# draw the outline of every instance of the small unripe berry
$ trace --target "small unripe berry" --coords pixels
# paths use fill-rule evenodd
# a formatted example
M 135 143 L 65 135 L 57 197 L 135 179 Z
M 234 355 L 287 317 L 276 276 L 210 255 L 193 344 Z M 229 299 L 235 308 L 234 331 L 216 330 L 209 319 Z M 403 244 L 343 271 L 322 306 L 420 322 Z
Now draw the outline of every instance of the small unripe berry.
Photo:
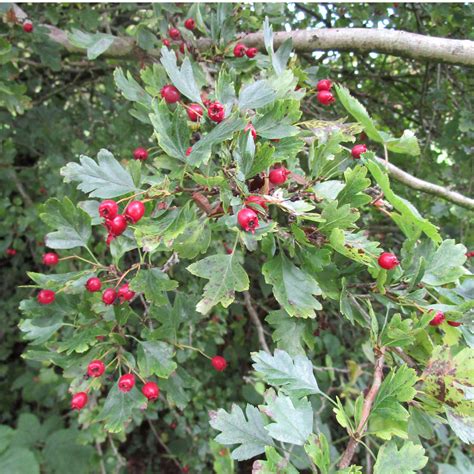
M 389 270 L 390 270 L 399 265 L 399 262 L 397 258 L 394 254 L 388 252 L 384 252 L 379 256 L 378 261 L 379 266 L 384 269 Z
M 196 25 L 195 21 L 193 18 L 189 18 L 185 20 L 184 25 L 186 29 L 190 30 L 194 30 Z
M 45 265 L 50 266 L 54 266 L 58 264 L 59 260 L 59 256 L 54 252 L 47 252 L 49 253 L 45 253 L 42 257 L 42 263 Z
M 141 147 L 137 147 L 134 151 L 133 154 L 133 158 L 136 160 L 138 160 L 142 161 L 147 159 L 148 157 L 148 152 L 145 148 Z
M 92 277 L 87 280 L 87 281 L 85 285 L 87 291 L 93 293 L 91 292 L 96 292 L 100 291 L 102 284 L 100 279 L 96 277 Z
M 135 378 L 133 374 L 129 373 L 123 375 L 119 378 L 118 385 L 119 390 L 125 393 L 131 391 L 135 384 Z
M 224 371 L 227 366 L 227 362 L 224 357 L 220 356 L 215 356 L 211 359 L 211 363 L 215 370 L 220 371 Z
M 269 174 L 269 180 L 272 184 L 277 185 L 279 185 L 285 183 L 289 174 L 291 172 L 284 167 L 282 165 L 281 167 L 271 170 Z
M 189 156 L 191 154 L 192 150 L 192 146 L 188 147 L 185 153 L 186 156 Z
M 316 87 L 318 91 L 330 91 L 330 90 L 332 87 L 332 82 L 328 79 L 323 79 L 318 82 Z
M 102 294 L 102 300 L 106 305 L 110 305 L 114 303 L 117 297 L 117 294 L 115 290 L 111 288 L 107 288 Z
M 259 226 L 258 216 L 254 210 L 247 208 L 243 208 L 245 209 L 240 210 L 237 217 L 239 225 L 246 231 L 251 231 L 249 232 L 254 233 L 256 228 L 260 227 Z
M 112 200 L 104 200 L 99 206 L 99 215 L 104 218 L 110 220 L 116 217 L 118 213 L 118 206 L 116 202 Z
M 176 28 L 170 28 L 169 31 L 169 36 L 174 40 L 178 40 L 181 36 L 181 35 L 180 31 Z
M 93 360 L 88 364 L 87 373 L 90 377 L 100 377 L 105 371 L 105 364 L 100 360 Z
M 462 325 L 462 323 L 457 321 L 447 321 L 447 324 L 453 327 L 458 327 Z
M 225 117 L 225 107 L 220 102 L 216 101 L 211 103 L 210 103 L 208 107 L 208 115 L 211 120 L 215 122 L 219 123 L 223 121 Z
M 71 407 L 72 409 L 81 410 L 87 404 L 88 400 L 88 396 L 86 392 L 78 392 L 73 395 L 71 401 Z
M 250 131 L 251 134 L 254 140 L 254 142 L 257 138 L 257 133 L 252 123 L 248 123 L 244 129 L 244 132 Z
M 31 21 L 27 20 L 28 21 L 24 21 L 23 26 L 23 28 L 24 32 L 29 33 L 31 33 L 33 30 L 34 29 L 33 24 Z
M 178 90 L 175 86 L 168 84 L 163 87 L 160 92 L 162 98 L 164 98 L 167 103 L 175 103 L 179 101 L 180 99 L 180 94 Z
M 196 122 L 203 116 L 203 110 L 202 108 L 199 104 L 195 103 L 191 103 L 186 109 L 186 110 L 189 120 Z
M 55 292 L 51 290 L 43 289 L 38 293 L 37 298 L 38 303 L 42 304 L 43 305 L 48 305 L 54 302 L 55 300 Z
M 133 201 L 128 204 L 124 214 L 126 218 L 130 220 L 134 223 L 137 223 L 143 216 L 145 212 L 145 208 L 144 204 L 140 201 Z
M 121 285 L 117 293 L 117 296 L 120 301 L 121 302 L 128 301 L 132 300 L 135 295 L 135 292 L 130 289 L 128 283 Z
M 324 105 L 329 105 L 335 101 L 335 98 L 331 92 L 326 90 L 324 90 L 318 92 L 316 97 L 317 97 L 318 102 L 319 102 Z
M 445 320 L 445 316 L 443 312 L 440 311 L 436 312 L 434 318 L 428 323 L 432 326 L 438 326 L 442 324 Z
M 367 152 L 367 148 L 365 144 L 358 144 L 353 147 L 351 151 L 351 154 L 354 159 L 360 159 L 361 154 Z
M 115 236 L 119 236 L 120 235 L 126 230 L 127 226 L 127 221 L 124 215 L 117 215 L 112 219 L 106 222 L 107 227 L 111 233 Z
M 156 400 L 159 396 L 160 390 L 158 386 L 155 382 L 147 382 L 142 388 L 142 392 L 145 397 L 149 400 L 152 401 Z
M 251 59 L 255 57 L 258 52 L 258 49 L 254 47 L 247 49 L 245 53 L 248 58 Z
M 237 44 L 236 44 L 234 48 L 233 53 L 235 57 L 243 57 L 245 54 L 247 49 L 245 45 L 239 43 Z
M 162 40 L 163 45 L 169 48 L 171 43 L 170 44 L 170 40 L 166 38 Z

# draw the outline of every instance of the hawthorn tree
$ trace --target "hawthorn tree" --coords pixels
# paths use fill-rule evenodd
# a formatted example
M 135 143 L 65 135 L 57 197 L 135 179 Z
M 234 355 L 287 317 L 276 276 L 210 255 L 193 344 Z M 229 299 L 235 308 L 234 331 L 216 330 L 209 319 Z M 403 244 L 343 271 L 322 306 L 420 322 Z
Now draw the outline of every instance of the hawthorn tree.
M 467 246 L 445 237 L 435 223 L 423 216 L 392 179 L 471 211 L 474 205 L 471 197 L 408 173 L 391 162 L 399 155 L 417 160 L 422 151 L 411 129 L 396 134 L 380 124 L 341 80 L 307 67 L 299 56 L 316 49 L 371 51 L 472 66 L 474 49 L 470 41 L 351 29 L 273 33 L 271 7 L 259 33 L 239 34 L 234 14 L 248 22 L 252 9 L 226 4 L 194 6 L 144 13 L 128 37 L 106 23 L 107 32 L 65 31 L 48 23 L 37 24 L 18 5 L 6 10 L 7 19 L 49 46 L 96 61 L 106 57 L 121 103 L 141 135 L 132 148 L 108 150 L 104 132 L 98 132 L 103 148 L 95 155 L 87 150 L 56 171 L 66 183 L 60 196 L 48 198 L 38 215 L 47 227 L 41 272 L 29 272 L 31 295 L 20 303 L 22 317 L 19 326 L 27 345 L 22 356 L 63 380 L 53 397 L 58 402 L 68 399 L 72 429 L 49 430 L 44 456 L 54 472 L 68 467 L 67 456 L 52 460 L 55 444 L 64 439 L 67 454 L 77 449 L 82 460 L 77 472 L 88 472 L 96 462 L 104 473 L 126 465 L 115 444 L 144 430 L 147 443 L 157 443 L 175 466 L 151 460 L 149 466 L 208 472 L 212 452 L 214 472 L 224 473 L 251 469 L 256 473 L 295 472 L 383 473 L 446 470 L 436 452 L 437 441 L 447 437 L 457 446 L 473 443 L 472 277 Z M 27 458 L 27 472 L 38 472 L 38 461 L 29 449 L 9 440 L 20 439 L 21 425 L 15 433 L 5 426 L 4 458 L 15 466 Z M 394 238 L 366 230 L 374 214 Z M 200 450 L 184 447 L 160 431 L 177 430 L 177 440 L 196 442 Z M 140 62 L 139 72 L 113 62 L 134 55 Z M 19 112 L 28 99 L 7 102 L 11 112 Z M 460 449 L 456 450 L 456 464 L 470 463 Z M 91 150 L 98 149 L 91 127 Z M 101 459 L 92 459 L 92 444 Z

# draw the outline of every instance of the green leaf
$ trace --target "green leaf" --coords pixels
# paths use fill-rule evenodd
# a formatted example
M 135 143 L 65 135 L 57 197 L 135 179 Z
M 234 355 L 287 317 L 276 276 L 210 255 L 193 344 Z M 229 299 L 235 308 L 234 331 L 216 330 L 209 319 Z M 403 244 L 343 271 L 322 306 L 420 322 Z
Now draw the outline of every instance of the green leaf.
M 328 234 L 335 228 L 344 229 L 351 227 L 359 218 L 359 213 L 351 211 L 351 207 L 348 203 L 339 207 L 338 201 L 331 201 L 326 204 L 320 216 L 326 221 L 319 226 L 319 230 L 323 233 Z
M 71 272 L 59 274 L 43 274 L 32 272 L 27 272 L 28 276 L 40 287 L 57 291 L 62 288 L 62 293 L 83 293 L 85 282 L 96 273 L 91 270 L 82 270 L 84 271 Z
M 1 471 L 7 474 L 40 474 L 40 467 L 32 451 L 24 448 L 11 448 L 0 455 L 0 461 Z
M 291 316 L 305 318 L 312 318 L 316 317 L 315 310 L 319 310 L 323 307 L 313 295 L 320 295 L 321 291 L 317 283 L 308 273 L 297 267 L 296 267 L 282 252 L 265 263 L 262 268 L 262 272 L 266 282 L 272 286 L 275 297 L 279 303 L 286 311 Z
M 216 99 L 226 107 L 226 110 L 230 109 L 236 100 L 235 87 L 231 76 L 228 71 L 222 68 L 220 71 L 216 81 L 216 85 L 215 89 Z
M 327 439 L 321 432 L 319 436 L 312 433 L 308 440 L 304 446 L 305 451 L 314 464 L 318 467 L 322 474 L 329 474 L 330 460 L 330 450 L 329 445 Z
M 278 454 L 277 450 L 273 447 L 266 447 L 265 450 L 266 457 L 266 461 L 260 460 L 256 460 L 252 465 L 252 474 L 298 474 L 299 471 L 295 469 L 288 459 L 284 458 Z
M 157 305 L 162 305 L 166 304 L 167 300 L 165 293 L 167 291 L 172 291 L 178 287 L 178 282 L 169 279 L 168 275 L 160 270 L 159 268 L 153 268 L 149 269 L 141 269 L 131 281 L 130 279 L 130 288 L 134 291 L 144 293 L 146 300 Z
M 138 409 L 146 405 L 146 399 L 135 387 L 129 392 L 125 393 L 119 390 L 117 384 L 114 384 L 109 391 L 103 407 L 98 416 L 97 421 L 104 421 L 104 428 L 108 431 L 114 433 L 123 432 L 125 423 L 131 419 L 134 410 Z
M 160 386 L 166 395 L 166 399 L 170 405 L 175 404 L 178 408 L 182 410 L 187 406 L 191 399 L 190 393 L 185 390 L 186 388 L 190 388 L 194 379 L 185 371 L 179 366 L 175 373 L 174 371 L 167 379 L 160 379 Z
M 14 430 L 8 426 L 4 425 L 0 425 L 0 453 L 2 453 L 7 449 L 10 444 L 11 441 L 15 434 L 15 430 Z
M 191 63 L 188 57 L 185 58 L 180 69 L 176 63 L 176 53 L 168 48 L 164 47 L 161 50 L 162 57 L 161 58 L 161 62 L 164 67 L 174 86 L 184 95 L 193 102 L 198 103 L 202 105 L 199 88 L 195 81 Z
M 73 28 L 72 32 L 68 33 L 68 39 L 73 45 L 80 48 L 87 49 L 87 56 L 89 60 L 94 60 L 109 49 L 110 46 L 114 43 L 115 37 L 108 34 L 98 33 L 90 34 Z
M 51 434 L 47 439 L 43 452 L 48 469 L 47 473 L 62 474 L 66 472 L 73 474 L 89 474 L 93 468 L 91 464 L 95 451 L 91 446 L 83 445 L 79 444 L 79 440 L 80 432 L 74 429 L 62 429 Z M 74 462 L 70 462 L 73 458 Z
M 345 185 L 343 189 L 338 194 L 339 207 L 345 204 L 350 204 L 351 207 L 360 207 L 370 202 L 372 198 L 363 192 L 371 185 L 370 179 L 366 178 L 367 172 L 367 168 L 361 165 L 357 165 L 353 168 L 348 168 L 344 171 Z
M 454 449 L 453 452 L 456 463 L 455 465 L 445 464 L 438 464 L 439 474 L 472 474 L 474 471 L 474 462 L 459 449 Z
M 25 333 L 24 338 L 32 342 L 32 344 L 39 345 L 49 340 L 53 334 L 55 334 L 58 329 L 63 326 L 63 315 L 54 314 L 51 316 L 47 316 L 37 317 L 33 319 L 26 319 L 19 323 L 20 330 Z
M 463 266 L 466 261 L 466 255 L 467 250 L 465 246 L 461 244 L 456 244 L 454 240 L 444 240 L 427 262 L 425 272 L 421 281 L 428 285 L 435 286 L 439 286 L 454 282 L 460 277 L 466 273 L 466 269 Z
M 238 178 L 243 181 L 251 175 L 249 173 L 252 167 L 254 159 L 255 153 L 255 142 L 249 130 L 241 135 L 238 141 L 238 147 L 234 154 L 234 158 L 238 166 Z
M 264 426 L 272 438 L 285 443 L 289 443 L 297 445 L 304 445 L 312 431 L 313 425 L 313 412 L 311 404 L 306 398 L 295 400 L 287 396 L 279 395 L 273 400 L 267 403 L 267 405 L 261 408 L 264 412 L 270 416 L 274 422 Z
M 194 263 L 187 267 L 188 271 L 194 275 L 210 280 L 204 287 L 203 297 L 197 305 L 196 308 L 198 312 L 205 314 L 209 312 L 211 308 L 220 303 L 226 308 L 234 301 L 235 291 L 244 291 L 249 289 L 249 279 L 243 267 L 236 260 L 234 254 L 230 255 L 217 255 L 211 256 Z
M 329 135 L 319 138 L 317 146 L 313 143 L 310 148 L 308 160 L 310 170 L 312 178 L 323 178 L 326 180 L 339 173 L 341 165 L 347 159 L 343 156 L 342 151 L 341 142 L 347 140 L 348 138 L 345 134 L 338 130 L 327 133 Z
M 405 130 L 400 138 L 392 138 L 386 139 L 385 143 L 389 151 L 401 154 L 407 154 L 413 156 L 417 156 L 421 153 L 418 141 L 413 132 L 409 130 Z
M 254 120 L 253 124 L 257 132 L 258 136 L 268 139 L 279 139 L 292 136 L 299 134 L 299 128 L 291 124 L 298 121 L 301 116 L 301 113 L 299 109 L 299 101 L 295 100 L 280 100 L 275 103 L 273 107 L 264 111 L 263 115 Z
M 173 248 L 178 254 L 180 258 L 189 259 L 193 259 L 202 253 L 206 252 L 211 242 L 212 232 L 206 220 L 195 220 L 187 223 L 187 225 L 183 233 L 176 238 L 173 244 Z
M 256 353 L 252 353 L 253 366 L 256 371 L 262 374 L 266 382 L 271 385 L 279 388 L 291 396 L 300 397 L 320 393 L 318 385 L 314 376 L 312 363 L 305 355 L 298 355 L 293 358 L 286 352 L 282 350 L 276 349 L 273 356 L 263 351 Z
M 245 415 L 240 407 L 234 404 L 230 413 L 222 409 L 210 413 L 210 423 L 211 427 L 222 432 L 215 439 L 219 444 L 230 445 L 238 444 L 239 446 L 232 451 L 232 458 L 240 461 L 248 459 L 264 452 L 266 446 L 273 446 L 273 442 L 264 427 L 263 415 L 254 406 L 247 404 Z
M 283 310 L 276 311 L 271 311 L 265 319 L 272 327 L 272 340 L 277 343 L 278 348 L 286 351 L 291 355 L 304 354 L 303 343 L 304 334 L 306 330 L 307 326 L 305 321 L 298 319 L 292 318 Z
M 388 200 L 391 204 L 400 213 L 392 212 L 391 216 L 409 239 L 416 240 L 422 232 L 435 242 L 440 243 L 442 239 L 436 227 L 426 219 L 422 218 L 417 210 L 412 204 L 398 196 L 391 190 L 389 179 L 386 173 L 379 164 L 375 161 L 373 153 L 367 151 L 365 164 L 384 193 L 384 199 Z
M 267 141 L 263 145 L 258 147 L 251 167 L 249 172 L 247 173 L 247 177 L 250 178 L 268 169 L 271 165 L 279 160 L 277 157 L 276 161 L 273 156 L 274 154 L 275 148 L 271 146 Z
M 152 99 L 150 95 L 143 89 L 133 77 L 130 72 L 127 71 L 126 76 L 121 68 L 117 68 L 114 72 L 114 77 L 117 88 L 121 91 L 123 95 L 127 100 L 138 103 L 148 108 L 151 105 Z
M 385 444 L 380 448 L 374 468 L 374 474 L 413 474 L 424 467 L 427 463 L 428 459 L 425 455 L 425 449 L 420 445 L 416 445 L 410 441 L 405 442 L 399 450 L 395 442 L 392 441 Z
M 171 373 L 177 368 L 177 364 L 172 360 L 175 352 L 173 346 L 163 341 L 141 341 L 138 346 L 137 360 L 141 375 L 145 377 L 153 375 L 163 378 L 168 378 Z
M 239 99 L 239 106 L 240 110 L 244 111 L 248 109 L 256 109 L 267 105 L 275 101 L 277 97 L 274 90 L 266 80 L 260 80 L 251 84 L 244 86 L 240 92 Z
M 55 249 L 69 249 L 87 246 L 88 241 L 91 236 L 91 230 L 90 217 L 86 212 L 76 206 L 66 197 L 61 201 L 55 198 L 49 199 L 44 206 L 40 218 L 50 227 L 57 229 L 56 231 L 48 233 L 45 238 L 45 242 L 48 247 Z
M 132 177 L 128 171 L 127 172 L 108 150 L 101 149 L 97 156 L 97 162 L 87 156 L 81 155 L 80 160 L 80 164 L 76 163 L 69 163 L 59 171 L 66 182 L 79 182 L 77 188 L 86 193 L 91 197 L 108 198 L 112 198 L 133 192 L 135 193 L 141 190 L 134 183 Z

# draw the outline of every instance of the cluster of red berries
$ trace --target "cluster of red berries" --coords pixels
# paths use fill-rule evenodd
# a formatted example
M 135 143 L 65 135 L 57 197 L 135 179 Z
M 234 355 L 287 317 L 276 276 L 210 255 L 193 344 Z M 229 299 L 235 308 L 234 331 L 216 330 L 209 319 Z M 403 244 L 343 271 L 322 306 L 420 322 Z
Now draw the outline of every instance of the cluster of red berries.
M 323 105 L 328 106 L 336 100 L 331 91 L 332 86 L 332 82 L 328 79 L 323 79 L 318 82 L 316 87 L 318 91 L 317 96 L 316 96 L 319 103 Z
M 168 31 L 170 38 L 175 41 L 179 41 L 181 38 L 181 33 L 179 29 L 174 27 L 170 27 Z M 184 25 L 185 28 L 191 31 L 195 29 L 196 23 L 193 18 L 189 18 L 185 20 Z M 182 54 L 185 54 L 186 44 L 183 40 L 180 44 L 179 49 Z M 167 38 L 163 38 L 162 42 L 164 46 L 169 47 L 171 46 L 171 41 Z
M 438 312 L 437 311 L 429 324 L 432 326 L 438 326 L 442 324 L 446 319 L 445 315 L 443 312 L 439 311 Z M 458 327 L 462 325 L 462 323 L 461 322 L 453 321 L 447 321 L 447 324 L 453 327 Z
M 254 47 L 250 48 L 248 48 L 244 45 L 240 43 L 237 43 L 234 48 L 233 52 L 234 56 L 240 58 L 246 56 L 250 59 L 253 59 L 256 55 L 258 53 L 258 49 Z
M 107 246 L 116 237 L 122 234 L 126 229 L 129 222 L 136 223 L 142 218 L 145 212 L 145 207 L 142 201 L 133 201 L 128 204 L 125 210 L 124 214 L 119 214 L 118 204 L 112 200 L 104 200 L 99 206 L 99 215 L 104 218 L 104 224 L 108 231 Z
M 130 289 L 128 283 L 123 284 L 116 290 L 113 288 L 108 288 L 103 291 L 102 296 L 102 300 L 104 304 L 109 305 L 114 304 L 117 300 L 121 303 L 126 301 L 130 301 L 135 297 L 135 292 Z M 98 286 L 95 282 L 91 285 L 90 278 L 86 284 L 86 288 L 91 292 L 100 290 L 100 286 L 98 290 L 94 289 Z M 90 290 L 91 286 L 94 290 Z

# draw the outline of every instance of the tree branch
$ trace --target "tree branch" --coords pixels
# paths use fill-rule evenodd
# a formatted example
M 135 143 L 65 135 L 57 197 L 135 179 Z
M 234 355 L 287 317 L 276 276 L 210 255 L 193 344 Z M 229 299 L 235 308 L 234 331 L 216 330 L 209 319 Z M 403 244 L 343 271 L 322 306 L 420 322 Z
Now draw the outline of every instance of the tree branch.
M 262 324 L 255 309 L 252 304 L 250 295 L 248 291 L 244 291 L 243 293 L 245 305 L 252 321 L 256 328 L 259 341 L 261 346 L 267 353 L 271 353 L 266 341 L 264 332 Z
M 277 47 L 289 38 L 292 38 L 295 51 L 300 52 L 325 51 L 331 50 L 344 51 L 353 51 L 363 53 L 376 52 L 415 59 L 464 65 L 474 66 L 474 41 L 433 37 L 402 31 L 386 29 L 356 28 L 321 28 L 321 29 L 285 31 L 274 33 L 274 43 Z M 136 47 L 135 39 L 127 37 L 117 37 L 107 51 L 102 54 L 107 57 L 122 57 L 132 55 Z M 61 45 L 68 51 L 72 53 L 85 53 L 85 49 L 78 48 L 70 43 L 67 32 L 50 25 L 41 25 L 49 29 L 49 36 L 51 40 Z M 264 42 L 263 31 L 243 35 L 239 40 L 248 46 L 263 48 Z M 197 39 L 195 46 L 198 50 L 204 50 L 212 46 L 212 40 L 208 38 Z M 16 17 L 21 21 L 25 19 L 28 15 L 15 3 L 13 7 Z M 157 50 L 146 52 L 151 56 L 157 56 L 161 53 Z
M 366 424 L 368 420 L 373 403 L 382 383 L 385 352 L 385 347 L 381 347 L 378 351 L 375 362 L 373 383 L 365 398 L 362 409 L 361 418 L 355 433 L 353 433 L 339 463 L 339 469 L 346 469 L 350 464 L 354 455 L 357 446 L 362 436 L 366 429 Z
M 474 210 L 474 199 L 463 195 L 456 191 L 451 191 L 445 187 L 422 180 L 413 176 L 381 158 L 376 157 L 377 161 L 386 168 L 390 176 L 409 187 L 416 190 L 436 196 L 458 205 L 467 209 Z

